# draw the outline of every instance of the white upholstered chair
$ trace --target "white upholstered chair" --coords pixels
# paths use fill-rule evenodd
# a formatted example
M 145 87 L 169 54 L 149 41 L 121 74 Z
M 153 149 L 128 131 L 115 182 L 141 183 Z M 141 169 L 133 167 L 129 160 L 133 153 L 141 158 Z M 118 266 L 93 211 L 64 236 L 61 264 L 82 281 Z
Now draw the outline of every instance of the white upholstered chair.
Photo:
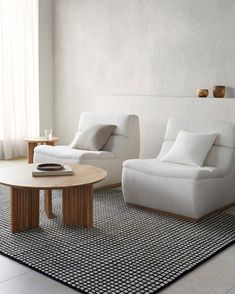
M 39 163 L 45 162 L 67 164 L 73 164 L 78 163 L 98 166 L 104 169 L 109 173 L 106 179 L 96 185 L 95 187 L 116 184 L 121 182 L 122 165 L 123 161 L 133 158 L 139 158 L 140 139 L 139 132 L 139 124 L 138 117 L 134 115 L 111 113 L 101 113 L 85 112 L 81 115 L 78 127 L 78 132 L 81 132 L 90 126 L 97 124 L 112 124 L 117 126 L 114 132 L 104 146 L 101 151 L 91 151 L 74 149 L 70 146 L 59 146 L 39 145 L 34 150 L 34 162 Z
M 122 178 L 124 198 L 126 202 L 139 206 L 142 206 L 197 220 L 219 209 L 227 207 L 231 205 L 235 202 L 235 126 L 232 122 L 224 121 L 214 121 L 202 119 L 198 120 L 180 119 L 170 119 L 168 122 L 164 141 L 159 156 L 155 159 L 131 160 L 125 161 L 123 165 L 123 173 Z M 198 167 L 183 165 L 161 161 L 164 155 L 169 151 L 175 140 L 177 135 L 180 130 L 194 132 L 209 133 L 213 132 L 218 134 L 217 139 L 208 154 L 203 167 Z

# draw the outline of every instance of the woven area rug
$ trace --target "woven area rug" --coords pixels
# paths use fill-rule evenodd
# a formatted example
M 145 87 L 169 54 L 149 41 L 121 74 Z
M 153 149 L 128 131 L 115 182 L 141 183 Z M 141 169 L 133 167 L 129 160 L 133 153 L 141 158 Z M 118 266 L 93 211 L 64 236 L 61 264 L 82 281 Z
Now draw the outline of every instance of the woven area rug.
M 122 193 L 117 190 L 103 190 L 95 193 L 94 200 L 94 228 L 90 229 L 63 226 L 61 222 L 61 196 L 59 191 L 55 191 L 53 197 L 55 218 L 48 220 L 45 215 L 41 205 L 41 223 L 40 228 L 16 234 L 11 234 L 9 228 L 9 188 L 0 187 L 0 252 L 5 255 L 21 263 L 73 288 L 82 293 L 156 293 L 231 244 L 235 242 L 235 216 L 222 213 L 196 224 L 139 209 L 127 207 L 123 200 Z

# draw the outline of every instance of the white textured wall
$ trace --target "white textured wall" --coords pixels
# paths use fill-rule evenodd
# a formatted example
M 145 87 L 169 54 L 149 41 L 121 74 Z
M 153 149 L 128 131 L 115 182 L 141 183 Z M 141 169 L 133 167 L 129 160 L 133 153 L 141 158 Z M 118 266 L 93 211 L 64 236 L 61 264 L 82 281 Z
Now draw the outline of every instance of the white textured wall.
M 53 7 L 54 0 L 39 0 L 39 106 L 40 128 L 40 134 L 44 136 L 44 129 L 49 128 L 53 128 L 53 112 L 54 107 L 53 103 L 54 87 L 54 49 L 53 45 L 54 35 L 54 5 Z
M 81 112 L 94 109 L 94 99 L 96 95 L 101 94 L 114 95 L 118 94 L 137 95 L 155 95 L 167 100 L 166 96 L 194 96 L 196 87 L 207 87 L 211 89 L 213 84 L 225 84 L 231 88 L 229 96 L 234 95 L 235 81 L 235 0 L 55 0 L 55 126 L 57 134 L 61 137 L 61 142 L 67 143 L 72 138 Z M 174 107 L 183 107 L 180 101 Z M 115 109 L 116 105 L 112 105 L 111 109 Z M 156 110 L 156 115 L 160 112 Z

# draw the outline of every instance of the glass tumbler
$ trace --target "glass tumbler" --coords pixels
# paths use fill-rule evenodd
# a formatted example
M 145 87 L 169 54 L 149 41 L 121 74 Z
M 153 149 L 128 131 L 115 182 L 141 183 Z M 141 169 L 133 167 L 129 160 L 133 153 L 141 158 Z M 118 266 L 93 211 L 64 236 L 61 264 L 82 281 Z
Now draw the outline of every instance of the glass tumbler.
M 46 129 L 44 130 L 45 136 L 45 138 L 48 140 L 52 140 L 52 129 Z

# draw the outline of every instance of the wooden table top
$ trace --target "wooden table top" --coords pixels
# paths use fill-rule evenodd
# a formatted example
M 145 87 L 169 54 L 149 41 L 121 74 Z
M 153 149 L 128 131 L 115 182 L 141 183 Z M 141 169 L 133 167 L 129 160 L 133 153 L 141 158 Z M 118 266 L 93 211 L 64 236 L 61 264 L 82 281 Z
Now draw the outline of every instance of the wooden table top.
M 47 142 L 55 142 L 59 140 L 59 138 L 57 137 L 52 137 L 52 139 L 48 139 L 45 137 L 37 137 L 33 138 L 27 138 L 23 140 L 26 142 L 34 143 Z
M 27 164 L 23 165 L 6 167 L 0 169 L 0 183 L 8 186 L 15 187 L 29 188 L 46 189 L 58 189 L 75 186 L 79 186 L 87 184 L 92 184 L 100 181 L 107 176 L 107 172 L 100 168 L 93 166 L 80 164 L 76 164 L 70 165 L 74 172 L 74 175 L 60 176 L 34 177 L 32 175 L 32 164 Z

